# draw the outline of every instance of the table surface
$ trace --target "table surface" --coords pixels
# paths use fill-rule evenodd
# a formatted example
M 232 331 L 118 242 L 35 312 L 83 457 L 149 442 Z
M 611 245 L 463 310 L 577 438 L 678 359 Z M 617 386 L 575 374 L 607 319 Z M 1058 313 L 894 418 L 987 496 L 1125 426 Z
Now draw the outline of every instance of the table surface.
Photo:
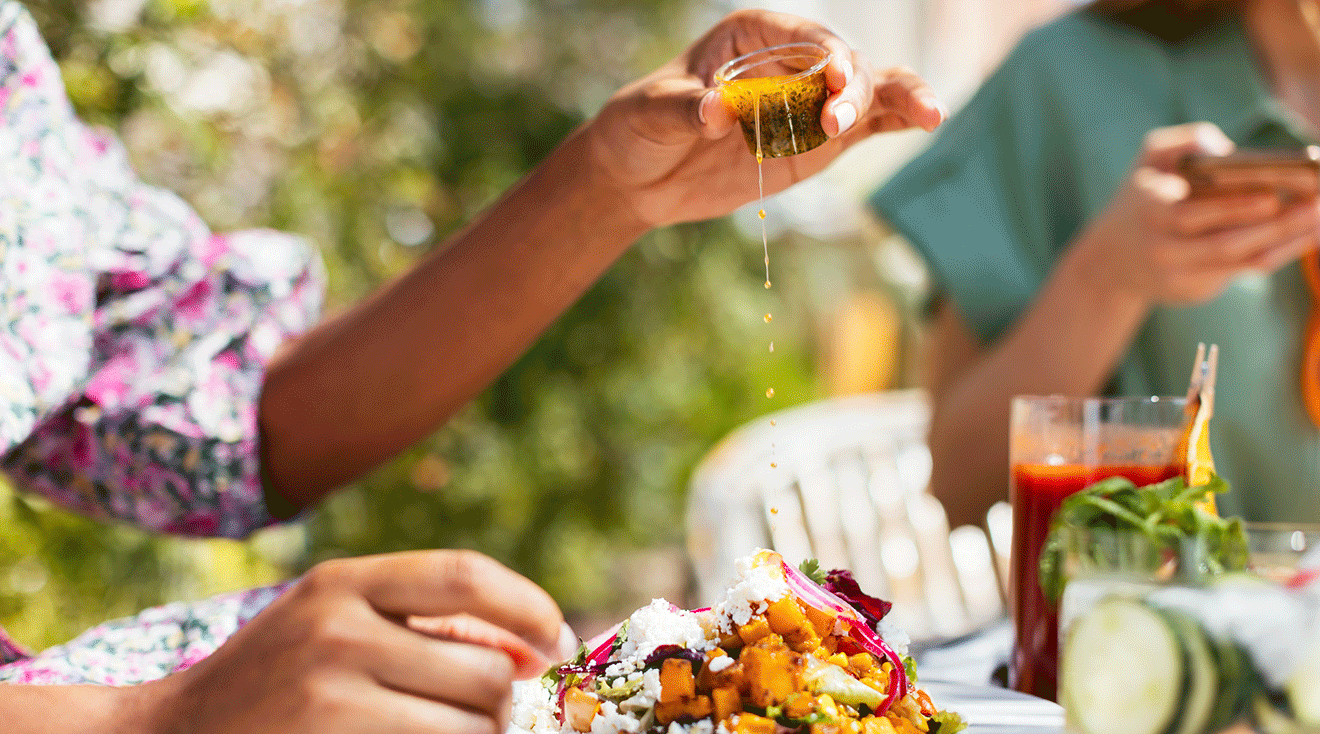
M 1062 707 L 1052 702 L 1014 691 L 994 686 L 922 680 L 919 686 L 928 693 L 938 708 L 957 712 L 969 723 L 967 734 L 1008 734 L 1012 732 L 1032 734 L 1064 734 L 1064 713 Z

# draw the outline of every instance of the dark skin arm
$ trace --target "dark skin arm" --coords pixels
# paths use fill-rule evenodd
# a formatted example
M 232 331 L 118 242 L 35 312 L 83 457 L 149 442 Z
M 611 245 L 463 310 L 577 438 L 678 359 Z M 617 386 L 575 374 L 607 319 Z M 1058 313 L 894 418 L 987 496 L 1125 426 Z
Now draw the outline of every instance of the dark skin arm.
M 749 10 L 732 15 L 671 63 L 617 93 L 597 117 L 576 131 L 534 171 L 468 227 L 449 239 L 418 267 L 338 317 L 324 323 L 280 353 L 270 367 L 259 408 L 268 493 L 286 512 L 308 505 L 379 464 L 437 428 L 501 373 L 643 233 L 652 227 L 721 216 L 756 197 L 756 170 L 732 114 L 709 88 L 714 71 L 724 60 L 765 46 L 794 41 L 818 41 L 835 54 L 826 72 L 831 93 L 821 121 L 833 139 L 808 154 L 765 162 L 766 193 L 776 192 L 821 169 L 850 145 L 876 132 L 938 125 L 944 114 L 925 83 L 906 70 L 876 71 L 824 28 L 791 16 Z

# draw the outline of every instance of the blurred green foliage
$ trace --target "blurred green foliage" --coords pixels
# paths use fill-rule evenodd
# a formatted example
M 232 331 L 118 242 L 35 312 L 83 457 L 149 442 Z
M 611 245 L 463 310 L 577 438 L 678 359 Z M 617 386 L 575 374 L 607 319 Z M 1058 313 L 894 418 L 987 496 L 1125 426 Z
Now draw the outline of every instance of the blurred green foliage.
M 198 596 L 292 575 L 327 557 L 422 547 L 471 547 L 490 553 L 547 587 L 569 612 L 615 613 L 652 593 L 682 593 L 682 497 L 690 469 L 721 435 L 766 411 L 816 397 L 813 341 L 823 289 L 802 275 L 825 260 L 858 273 L 857 253 L 842 246 L 786 237 L 772 243 L 775 290 L 762 289 L 760 246 L 723 221 L 657 231 L 638 244 L 511 369 L 448 425 L 388 466 L 339 494 L 300 524 L 259 534 L 247 543 L 161 539 L 76 518 L 15 494 L 0 495 L 0 623 L 36 647 L 63 640 L 95 621 L 173 598 Z M 30 5 L 63 70 L 71 98 L 84 118 L 116 128 L 145 179 L 180 192 L 216 228 L 271 226 L 303 233 L 320 246 L 330 273 L 330 308 L 352 302 L 405 268 L 521 176 L 621 84 L 672 56 L 716 16 L 710 7 L 683 0 L 99 0 L 34 0 Z

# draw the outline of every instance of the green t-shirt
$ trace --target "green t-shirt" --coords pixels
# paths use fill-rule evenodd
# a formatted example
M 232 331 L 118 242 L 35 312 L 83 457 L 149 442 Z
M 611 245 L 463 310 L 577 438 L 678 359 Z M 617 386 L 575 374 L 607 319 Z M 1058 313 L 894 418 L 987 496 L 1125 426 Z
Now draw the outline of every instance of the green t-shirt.
M 1240 146 L 1294 146 L 1307 142 L 1303 127 L 1268 93 L 1242 25 L 1234 18 L 1176 45 L 1081 10 L 1030 33 L 928 149 L 873 195 L 870 204 L 924 255 L 943 294 L 952 299 L 980 339 L 992 342 L 1025 311 L 1063 250 L 1090 218 L 1101 212 L 1121 185 L 1149 129 L 1192 121 L 1212 121 Z M 1196 307 L 1159 307 L 1152 313 L 1117 369 L 1109 393 L 1127 395 L 1184 393 L 1198 341 L 1220 344 L 1221 353 L 1212 442 L 1217 468 L 1235 487 L 1221 503 L 1225 511 L 1257 521 L 1320 521 L 1320 435 L 1304 414 L 1299 387 L 1302 337 L 1310 300 L 1295 263 L 1270 276 L 1246 275 L 1215 300 Z

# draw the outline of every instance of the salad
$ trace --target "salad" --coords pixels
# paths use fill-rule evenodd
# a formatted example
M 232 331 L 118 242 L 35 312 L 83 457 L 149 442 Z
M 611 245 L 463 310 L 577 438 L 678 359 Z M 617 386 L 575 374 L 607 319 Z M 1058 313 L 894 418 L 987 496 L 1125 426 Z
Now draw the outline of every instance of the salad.
M 510 734 L 635 733 L 684 734 L 955 734 L 966 726 L 955 713 L 940 711 L 917 685 L 914 662 L 906 655 L 907 636 L 884 621 L 891 604 L 864 594 L 848 571 L 821 572 L 814 560 L 794 568 L 773 551 L 762 550 L 738 562 L 738 575 L 722 602 L 711 608 L 686 612 L 660 599 L 638 610 L 616 628 L 582 646 L 575 658 L 556 667 L 538 680 L 521 683 L 515 691 Z

